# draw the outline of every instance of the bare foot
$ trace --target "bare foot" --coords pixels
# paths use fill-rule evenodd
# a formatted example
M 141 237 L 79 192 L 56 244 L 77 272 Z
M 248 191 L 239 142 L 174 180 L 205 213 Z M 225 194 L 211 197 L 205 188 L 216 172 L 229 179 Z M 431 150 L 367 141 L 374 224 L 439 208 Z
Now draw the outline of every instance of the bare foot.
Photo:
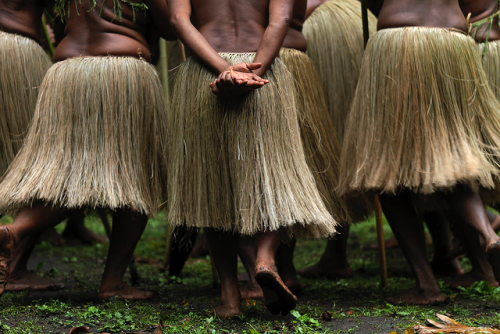
M 446 276 L 456 276 L 463 275 L 464 271 L 459 262 L 457 258 L 453 258 L 451 259 L 446 259 L 434 260 L 431 262 L 431 266 L 432 270 L 435 275 Z
M 264 300 L 264 296 L 263 292 L 261 288 L 258 284 L 253 284 L 249 282 L 242 287 L 240 287 L 240 291 L 241 297 L 244 300 L 248 299 L 259 300 Z
M 264 296 L 266 306 L 272 314 L 277 314 L 281 312 L 282 316 L 288 314 L 291 310 L 295 308 L 297 299 L 295 295 L 291 292 L 283 282 L 277 272 L 276 268 L 263 263 L 257 263 L 255 273 L 255 277 L 262 289 Z
M 236 307 L 232 307 L 226 306 L 222 301 L 219 305 L 212 309 L 212 313 L 213 312 L 219 317 L 225 319 L 233 319 L 237 318 L 242 315 L 241 306 L 239 305 Z
M 297 274 L 305 278 L 318 278 L 323 277 L 329 280 L 337 280 L 343 278 L 352 278 L 353 274 L 352 270 L 348 264 L 346 268 L 335 264 L 324 264 L 320 262 L 301 270 L 297 271 Z
M 47 278 L 42 277 L 31 272 L 26 270 L 21 274 L 11 274 L 9 279 L 5 287 L 5 291 L 18 291 L 29 290 L 34 291 L 53 290 L 57 290 L 62 289 L 66 286 L 59 282 L 53 281 Z
M 135 300 L 142 299 L 149 299 L 153 297 L 153 293 L 149 291 L 145 291 L 137 289 L 126 284 L 123 283 L 116 287 L 116 288 L 104 291 L 101 290 L 98 295 L 98 300 L 106 300 L 115 297 L 119 299 Z
M 486 251 L 487 252 L 488 260 L 493 270 L 494 275 L 496 280 L 500 282 L 500 241 L 496 241 L 488 245 Z
M 399 294 L 391 296 L 386 297 L 386 301 L 390 303 L 395 305 L 400 303 L 404 303 L 412 305 L 438 305 L 444 303 L 445 299 L 443 295 L 439 292 L 434 294 L 427 294 L 423 292 L 419 292 L 416 288 L 414 288 Z
M 498 283 L 492 276 L 488 276 L 483 274 L 470 271 L 466 274 L 455 277 L 453 279 L 445 280 L 445 281 L 450 287 L 455 288 L 460 287 L 458 286 L 467 287 L 471 286 L 477 281 L 486 281 L 492 286 L 497 287 Z
M 12 234 L 10 232 L 8 227 L 4 226 L 0 228 L 0 296 L 4 293 L 6 284 L 9 279 L 9 267 L 11 258 L 16 246 L 17 242 L 17 238 Z

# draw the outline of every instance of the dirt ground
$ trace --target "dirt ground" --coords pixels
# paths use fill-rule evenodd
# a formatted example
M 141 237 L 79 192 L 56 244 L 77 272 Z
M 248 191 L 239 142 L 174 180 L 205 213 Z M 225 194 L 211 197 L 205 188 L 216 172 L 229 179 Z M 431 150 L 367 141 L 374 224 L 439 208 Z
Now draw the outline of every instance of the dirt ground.
M 212 285 L 212 275 L 208 256 L 197 259 L 190 259 L 181 278 L 171 278 L 163 271 L 163 259 L 165 252 L 165 222 L 161 217 L 150 223 L 136 251 L 139 278 L 138 287 L 156 292 L 155 298 L 150 301 L 137 301 L 129 302 L 117 300 L 102 302 L 97 301 L 97 291 L 105 260 L 107 245 L 83 245 L 76 241 L 68 240 L 66 246 L 56 247 L 45 241 L 37 247 L 29 263 L 30 270 L 64 283 L 66 287 L 59 291 L 6 293 L 0 301 L 0 331 L 7 333 L 68 333 L 72 327 L 85 326 L 93 333 L 154 333 L 161 321 L 164 333 L 306 333 L 310 332 L 331 333 L 405 333 L 405 329 L 418 324 L 424 324 L 427 318 L 436 320 L 435 312 L 445 314 L 463 323 L 473 326 L 492 326 L 500 324 L 500 289 L 490 287 L 481 282 L 471 288 L 459 290 L 451 290 L 441 283 L 449 302 L 439 307 L 393 306 L 385 302 L 383 296 L 404 290 L 413 286 L 411 274 L 399 248 L 388 250 L 389 285 L 384 291 L 380 287 L 380 280 L 376 251 L 367 247 L 374 241 L 374 223 L 368 222 L 352 229 L 349 250 L 350 262 L 355 274 L 354 278 L 335 281 L 302 279 L 306 289 L 298 296 L 299 302 L 296 311 L 286 316 L 274 316 L 269 314 L 262 303 L 249 300 L 244 301 L 244 315 L 236 320 L 221 320 L 208 311 L 217 303 L 220 290 Z M 317 261 L 324 247 L 324 241 L 302 241 L 298 243 L 295 261 L 297 267 L 302 268 Z M 91 216 L 86 223 L 97 232 L 104 233 L 97 218 Z M 331 320 L 325 321 L 325 312 L 329 312 Z M 468 264 L 466 259 L 461 261 L 467 269 Z

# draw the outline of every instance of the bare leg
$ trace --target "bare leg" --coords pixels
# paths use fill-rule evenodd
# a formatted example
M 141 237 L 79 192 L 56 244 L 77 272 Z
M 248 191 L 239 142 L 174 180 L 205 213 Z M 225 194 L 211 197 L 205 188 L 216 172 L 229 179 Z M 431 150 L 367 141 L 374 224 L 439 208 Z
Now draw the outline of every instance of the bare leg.
M 105 268 L 102 279 L 98 298 L 102 300 L 117 297 L 121 299 L 145 299 L 150 298 L 154 295 L 148 291 L 142 291 L 127 285 L 124 281 L 124 276 L 127 268 L 131 260 L 135 249 L 147 224 L 148 219 L 146 215 L 128 210 L 119 210 L 115 212 L 113 220 L 113 230 Z
M 394 196 L 388 195 L 380 195 L 380 199 L 384 213 L 399 244 L 407 260 L 415 275 L 416 281 L 416 288 L 386 299 L 391 303 L 405 302 L 403 303 L 425 305 L 438 303 L 444 300 L 427 258 L 425 243 L 425 235 L 422 223 L 416 214 L 408 194 L 402 194 Z
M 189 229 L 184 226 L 176 226 L 172 234 L 172 240 L 170 248 L 170 255 L 168 260 L 169 274 L 171 276 L 180 276 L 183 268 L 192 250 L 193 250 L 194 244 L 198 235 L 198 229 Z
M 271 313 L 276 314 L 281 313 L 285 315 L 295 308 L 297 299 L 290 291 L 280 278 L 275 263 L 275 256 L 281 241 L 280 231 L 268 231 L 256 235 L 257 247 L 257 256 L 255 270 L 255 276 L 257 281 L 263 290 L 266 306 Z
M 298 275 L 308 278 L 313 278 L 324 277 L 330 280 L 336 280 L 340 278 L 349 278 L 353 276 L 353 274 L 347 259 L 347 243 L 350 227 L 346 224 L 342 224 L 337 227 L 337 233 L 334 238 L 328 240 L 326 248 L 318 263 L 304 269 L 298 271 Z
M 38 235 L 48 228 L 56 225 L 67 217 L 72 212 L 65 210 L 48 206 L 42 203 L 37 203 L 32 207 L 27 207 L 21 210 L 11 225 L 0 228 L 0 295 L 3 294 L 5 285 L 9 278 L 10 269 L 9 268 L 14 249 L 27 238 L 31 238 Z M 26 244 L 34 240 L 27 239 Z
M 498 284 L 495 280 L 491 265 L 489 264 L 487 255 L 483 246 L 481 246 L 479 235 L 475 229 L 468 225 L 460 224 L 454 224 L 454 231 L 464 245 L 472 265 L 472 269 L 467 273 L 446 281 L 446 283 L 453 287 L 461 286 L 466 287 L 471 286 L 476 281 L 480 281 L 484 280 L 489 282 L 490 285 L 494 286 L 498 286 Z
M 204 234 L 201 234 L 201 236 L 198 241 L 199 242 L 196 242 L 192 251 L 190 255 L 193 258 L 198 258 L 203 257 L 207 255 L 209 255 L 209 249 L 208 244 L 206 238 Z
M 486 251 L 490 265 L 493 269 L 494 274 L 497 281 L 500 280 L 500 239 L 493 230 L 486 214 L 485 208 L 479 195 L 471 191 L 457 187 L 453 194 L 447 197 L 451 209 L 451 213 L 456 221 L 464 225 L 468 225 L 475 229 L 479 235 L 481 245 Z
M 75 238 L 86 244 L 101 243 L 106 242 L 107 238 L 104 236 L 95 234 L 86 227 L 84 221 L 85 215 L 81 210 L 73 215 L 67 220 L 66 227 L 63 233 L 63 237 L 68 238 Z
M 260 300 L 264 299 L 264 295 L 260 286 L 257 282 L 255 278 L 255 264 L 257 256 L 257 250 L 254 237 L 249 237 L 245 236 L 239 238 L 238 247 L 238 254 L 248 274 L 248 282 L 244 286 L 240 288 L 240 291 L 242 299 L 255 299 Z
M 220 303 L 214 310 L 217 315 L 222 318 L 230 318 L 242 315 L 240 292 L 238 288 L 237 275 L 237 253 L 238 235 L 232 234 L 228 232 L 206 228 L 204 230 L 213 260 L 219 276 L 221 284 L 221 299 Z
M 495 232 L 498 232 L 500 229 L 500 215 L 498 215 L 488 210 L 486 210 L 486 213 L 492 227 Z
M 289 241 L 285 242 L 281 242 L 277 252 L 276 257 L 278 272 L 286 286 L 289 288 L 292 293 L 296 294 L 303 290 L 304 286 L 298 279 L 296 270 L 293 261 L 293 257 L 296 244 L 297 241 L 295 237 L 292 237 Z
M 40 235 L 38 234 L 34 234 L 26 237 L 16 248 L 12 257 L 10 268 L 9 280 L 5 287 L 5 291 L 14 291 L 31 290 L 35 291 L 44 290 L 55 290 L 64 288 L 64 284 L 50 280 L 50 279 L 42 277 L 31 272 L 27 268 L 27 263 L 32 252 Z
M 464 272 L 459 263 L 457 258 L 452 255 L 452 234 L 450 228 L 449 221 L 442 211 L 438 211 L 434 212 L 428 212 L 424 214 L 425 221 L 431 235 L 434 251 L 434 255 L 431 264 L 432 270 L 436 275 L 453 276 L 462 275 Z

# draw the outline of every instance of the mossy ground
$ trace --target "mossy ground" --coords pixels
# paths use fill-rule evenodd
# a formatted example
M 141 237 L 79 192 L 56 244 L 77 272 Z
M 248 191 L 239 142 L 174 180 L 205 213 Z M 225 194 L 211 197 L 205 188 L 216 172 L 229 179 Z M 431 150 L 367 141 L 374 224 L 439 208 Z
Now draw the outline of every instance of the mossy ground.
M 375 242 L 375 223 L 371 221 L 356 225 L 351 230 L 349 245 L 349 259 L 355 274 L 355 278 L 336 281 L 301 279 L 307 288 L 300 294 L 298 308 L 288 316 L 271 316 L 261 302 L 244 301 L 244 315 L 236 320 L 222 320 L 206 312 L 218 302 L 219 290 L 212 287 L 212 276 L 209 258 L 190 259 L 181 278 L 170 278 L 162 271 L 165 252 L 165 239 L 166 223 L 164 215 L 160 216 L 149 223 L 136 251 L 138 272 L 140 277 L 139 287 L 158 293 L 152 301 L 127 301 L 114 300 L 103 302 L 97 301 L 97 292 L 106 257 L 107 245 L 89 246 L 78 244 L 55 247 L 44 241 L 38 245 L 30 261 L 30 269 L 65 283 L 67 287 L 62 291 L 7 293 L 0 299 L 0 331 L 7 333 L 67 333 L 74 326 L 88 326 L 93 333 L 152 333 L 162 320 L 165 333 L 362 333 L 404 333 L 410 326 L 424 323 L 427 318 L 436 320 L 435 312 L 443 313 L 462 323 L 474 326 L 494 326 L 500 324 L 500 288 L 492 288 L 483 283 L 477 283 L 474 287 L 461 290 L 452 290 L 443 285 L 443 292 L 450 300 L 448 304 L 437 307 L 393 306 L 386 303 L 383 296 L 410 288 L 414 283 L 409 269 L 399 248 L 388 250 L 389 284 L 385 290 L 381 290 L 376 251 L 368 249 L 368 245 Z M 316 262 L 324 249 L 325 241 L 309 241 L 299 240 L 295 258 L 296 268 L 302 268 Z M 98 233 L 105 234 L 98 217 L 90 216 L 86 220 L 86 225 Z M 325 310 L 333 314 L 330 322 L 321 319 Z M 385 225 L 386 238 L 391 236 L 390 229 Z M 463 260 L 464 267 L 469 267 L 467 260 Z M 9 218 L 3 218 L 4 222 L 8 222 Z

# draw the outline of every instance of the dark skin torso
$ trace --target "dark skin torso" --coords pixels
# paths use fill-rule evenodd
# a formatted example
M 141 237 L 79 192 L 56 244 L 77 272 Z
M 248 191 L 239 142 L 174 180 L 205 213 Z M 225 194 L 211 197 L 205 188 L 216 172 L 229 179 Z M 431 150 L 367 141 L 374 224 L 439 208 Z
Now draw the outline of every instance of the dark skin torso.
M 458 29 L 467 33 L 468 29 L 465 18 L 459 6 L 458 0 L 385 0 L 378 18 L 378 30 L 390 28 L 409 26 L 420 26 Z
M 498 4 L 497 0 L 460 0 L 460 6 L 465 16 L 467 16 L 470 12 L 471 16 L 470 21 L 471 23 L 479 21 L 490 16 L 495 13 L 498 9 Z M 498 24 L 498 16 L 496 16 L 492 23 L 491 30 L 489 33 L 489 39 L 488 36 L 489 22 L 483 26 L 479 27 L 479 29 L 476 33 L 474 28 L 471 32 L 471 34 L 475 34 L 475 39 L 478 42 L 485 42 L 487 37 L 490 41 L 500 39 L 500 27 Z
M 82 0 L 77 9 L 73 0 L 69 6 L 69 14 L 65 21 L 65 36 L 57 47 L 54 57 L 54 61 L 61 61 L 71 57 L 86 56 L 104 56 L 108 55 L 141 57 L 148 61 L 152 60 L 148 44 L 156 37 L 156 33 L 167 39 L 176 39 L 168 26 L 168 9 L 165 1 L 159 0 L 143 1 L 149 7 L 149 11 L 136 11 L 134 20 L 133 10 L 128 6 L 122 3 L 123 12 L 121 22 L 113 10 L 113 0 L 103 0 L 104 6 L 101 13 L 100 6 L 91 11 L 92 5 L 90 0 Z
M 293 14 L 285 40 L 283 42 L 282 47 L 288 48 L 295 49 L 305 52 L 307 48 L 307 42 L 302 32 L 303 22 L 305 21 L 305 17 L 308 1 L 309 0 L 295 0 L 293 10 Z
M 259 46 L 266 27 L 268 23 L 268 0 L 264 0 L 246 1 L 241 3 L 229 0 L 192 0 L 192 14 L 191 19 L 194 25 L 217 52 L 256 52 Z M 220 17 L 229 18 L 221 20 Z
M 18 34 L 32 39 L 38 42 L 40 41 L 39 33 L 41 26 L 41 19 L 45 5 L 44 0 L 0 0 L 0 30 L 6 32 Z

